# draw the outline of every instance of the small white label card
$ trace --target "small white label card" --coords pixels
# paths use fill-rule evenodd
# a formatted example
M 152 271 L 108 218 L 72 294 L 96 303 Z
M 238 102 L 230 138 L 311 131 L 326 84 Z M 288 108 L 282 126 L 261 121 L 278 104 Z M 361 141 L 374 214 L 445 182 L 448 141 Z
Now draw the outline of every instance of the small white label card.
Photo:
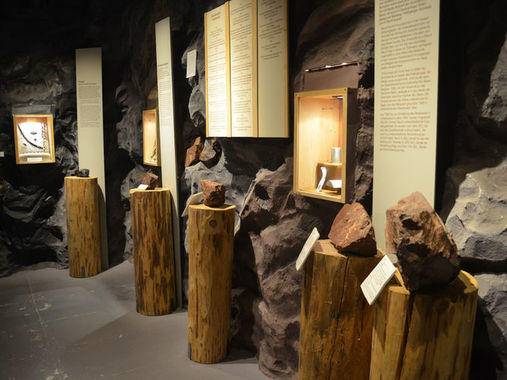
M 342 187 L 342 180 L 329 180 L 326 182 L 326 186 L 330 186 L 335 189 L 343 188 Z
M 300 270 L 303 266 L 313 248 L 315 244 L 319 239 L 320 235 L 317 229 L 314 227 L 312 231 L 304 245 L 296 261 L 296 267 L 297 271 L 301 271 Z
M 188 215 L 188 210 L 190 205 L 195 204 L 197 204 L 203 201 L 203 193 L 201 192 L 193 194 L 189 197 L 186 203 L 186 206 L 181 216 L 184 217 Z
M 149 186 L 145 184 L 141 184 L 136 188 L 142 190 L 146 190 L 148 187 Z
M 197 50 L 195 49 L 190 51 L 187 54 L 187 63 L 186 78 L 188 78 L 192 77 L 196 75 L 196 68 Z
M 360 286 L 363 293 L 369 305 L 373 304 L 384 288 L 394 275 L 396 271 L 395 267 L 392 263 L 388 256 L 384 256 L 382 259 L 365 279 Z
M 5 152 L 4 151 L 0 151 L 0 158 L 4 157 L 5 156 Z

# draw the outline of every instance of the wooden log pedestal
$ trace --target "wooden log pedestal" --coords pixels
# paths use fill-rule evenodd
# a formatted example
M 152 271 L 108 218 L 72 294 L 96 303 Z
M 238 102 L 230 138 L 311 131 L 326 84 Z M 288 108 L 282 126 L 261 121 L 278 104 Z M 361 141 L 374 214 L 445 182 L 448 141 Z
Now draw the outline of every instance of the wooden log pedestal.
M 67 232 L 69 263 L 69 276 L 74 277 L 82 278 L 93 276 L 101 272 L 102 266 L 99 206 L 99 191 L 97 177 L 85 177 L 69 176 L 64 178 L 66 203 Z
M 478 292 L 477 281 L 468 273 L 461 271 L 458 277 L 446 287 L 424 292 L 412 294 L 403 286 L 390 286 L 384 290 L 376 303 L 372 343 L 372 353 L 370 373 L 370 379 L 391 379 L 395 380 L 434 379 L 459 380 L 468 379 Z
M 302 294 L 298 379 L 303 380 L 328 379 L 352 379 L 357 380 L 368 379 L 371 350 L 371 336 L 374 308 L 368 304 L 359 286 L 381 259 L 380 253 L 372 257 L 363 257 L 340 253 L 332 244 L 330 240 L 319 240 L 315 245 L 312 253 L 305 264 Z
M 138 313 L 149 316 L 164 315 L 169 313 L 176 308 L 175 271 L 174 262 L 174 252 L 172 230 L 171 205 L 171 197 L 169 189 L 163 188 L 157 188 L 153 190 L 146 190 L 134 189 L 130 190 L 130 202 L 131 208 L 136 297 L 136 308 Z
M 235 206 L 225 205 L 218 207 L 209 207 L 202 204 L 189 206 L 189 246 L 188 325 L 189 359 L 201 363 L 216 363 L 226 358 L 230 324 L 231 292 Z

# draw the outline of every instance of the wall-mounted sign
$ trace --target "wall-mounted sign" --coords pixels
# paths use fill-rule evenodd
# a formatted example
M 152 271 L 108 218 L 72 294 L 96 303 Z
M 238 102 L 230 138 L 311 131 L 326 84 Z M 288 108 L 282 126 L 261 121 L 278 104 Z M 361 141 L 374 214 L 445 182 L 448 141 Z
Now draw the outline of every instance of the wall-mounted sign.
M 289 137 L 288 124 L 288 66 L 287 27 L 288 23 L 287 0 L 232 0 L 204 14 L 205 30 L 206 115 L 207 136 L 222 137 Z
M 176 145 L 174 123 L 174 107 L 172 73 L 171 34 L 170 20 L 168 16 L 155 24 L 156 50 L 157 77 L 159 113 L 159 136 L 161 176 L 163 187 L 170 189 L 171 199 L 171 208 L 174 248 L 175 257 L 176 291 L 179 306 L 182 306 L 182 284 L 180 246 L 180 229 L 178 191 L 178 180 L 176 158 Z
M 373 191 L 373 222 L 379 248 L 385 249 L 384 232 L 387 209 L 412 192 L 420 191 L 432 205 L 434 197 L 436 153 L 437 100 L 438 88 L 439 14 L 439 1 L 431 0 L 389 2 L 375 0 L 375 93 L 374 116 L 374 168 Z
M 85 48 L 76 50 L 76 90 L 78 149 L 78 160 L 80 168 L 86 168 L 97 177 L 99 188 L 99 203 L 101 236 L 102 268 L 108 268 L 107 220 L 106 213 L 106 191 L 103 123 L 102 66 L 102 48 Z

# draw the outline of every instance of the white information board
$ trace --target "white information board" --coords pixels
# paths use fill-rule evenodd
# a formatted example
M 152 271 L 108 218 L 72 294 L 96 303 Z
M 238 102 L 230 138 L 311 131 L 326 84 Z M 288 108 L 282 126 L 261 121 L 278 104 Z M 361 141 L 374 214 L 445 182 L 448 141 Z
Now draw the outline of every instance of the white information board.
M 257 132 L 257 26 L 256 22 L 257 18 L 257 6 L 255 0 L 230 0 L 230 48 L 231 70 L 231 137 L 257 137 Z
M 230 54 L 229 45 L 230 41 L 229 36 L 229 3 L 227 2 L 220 6 L 210 11 L 205 14 L 205 68 L 206 90 L 206 120 L 207 136 L 220 137 L 225 137 L 230 136 L 231 132 L 230 107 Z
M 287 0 L 258 0 L 258 111 L 259 137 L 288 137 L 288 68 L 287 26 L 288 22 Z
M 375 0 L 375 68 L 374 147 L 373 206 L 373 222 L 376 233 L 378 247 L 385 250 L 385 212 L 402 198 L 415 191 L 421 192 L 432 205 L 434 201 L 438 80 L 439 18 L 439 0 L 411 0 L 395 2 L 384 0 Z
M 174 127 L 174 112 L 173 93 L 172 72 L 171 39 L 170 18 L 165 18 L 155 24 L 156 50 L 157 76 L 159 112 L 160 153 L 161 157 L 161 177 L 163 187 L 170 189 L 171 197 L 173 235 L 175 259 L 176 287 L 178 305 L 182 307 L 182 291 L 180 241 L 180 232 L 178 200 L 178 191 L 175 136 Z
M 79 169 L 90 169 L 90 175 L 97 177 L 99 188 L 99 205 L 101 236 L 102 266 L 105 270 L 108 266 L 106 205 L 105 207 L 106 194 L 104 156 L 103 126 L 102 71 L 102 61 L 101 48 L 86 48 L 84 49 L 76 49 L 76 92 L 78 139 L 78 155 Z

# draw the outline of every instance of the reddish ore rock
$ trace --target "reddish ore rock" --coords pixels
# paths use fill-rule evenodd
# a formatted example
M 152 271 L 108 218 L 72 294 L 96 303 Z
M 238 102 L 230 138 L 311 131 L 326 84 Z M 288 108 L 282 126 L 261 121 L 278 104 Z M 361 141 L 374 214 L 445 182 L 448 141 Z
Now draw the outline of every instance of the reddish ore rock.
M 401 267 L 401 272 L 407 288 L 412 291 L 427 287 L 444 286 L 454 280 L 459 272 L 459 255 L 456 245 L 451 236 L 447 231 L 442 221 L 421 193 L 416 192 L 400 200 L 397 204 L 386 211 L 387 220 L 385 233 L 386 239 L 386 246 L 388 253 L 396 253 Z
M 364 207 L 359 203 L 355 202 L 351 204 L 345 204 L 336 216 L 333 222 L 330 232 L 328 236 L 339 251 L 347 253 L 353 253 L 362 256 L 374 256 L 377 252 L 375 236 L 373 226 L 370 218 Z
M 158 176 L 150 172 L 146 172 L 148 173 L 145 173 L 142 180 L 142 184 L 148 186 L 147 189 L 149 190 L 153 190 L 158 184 Z
M 225 188 L 224 184 L 219 183 L 208 180 L 202 180 L 200 181 L 204 199 L 204 205 L 209 206 L 217 207 L 223 205 L 225 202 Z
M 185 163 L 185 167 L 191 166 L 199 161 L 199 158 L 204 146 L 204 144 L 202 141 L 201 137 L 199 135 L 194 141 L 192 145 L 186 151 Z
M 220 157 L 217 151 L 221 148 L 220 147 L 214 138 L 205 141 L 204 145 L 199 157 L 199 160 L 209 167 L 215 165 Z

